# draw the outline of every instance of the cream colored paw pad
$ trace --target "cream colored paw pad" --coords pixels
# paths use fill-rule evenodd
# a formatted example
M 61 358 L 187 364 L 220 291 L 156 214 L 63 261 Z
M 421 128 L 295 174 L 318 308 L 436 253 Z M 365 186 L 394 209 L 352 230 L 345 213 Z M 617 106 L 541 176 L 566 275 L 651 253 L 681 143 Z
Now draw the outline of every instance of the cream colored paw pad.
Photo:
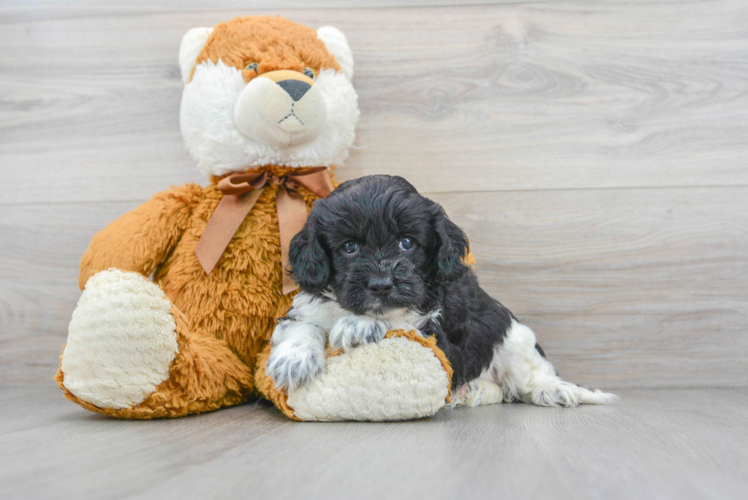
M 442 364 L 431 349 L 402 337 L 392 337 L 379 342 L 357 347 L 341 355 L 328 358 L 325 372 L 303 387 L 289 391 L 287 402 L 298 419 L 313 421 L 363 420 L 370 421 L 380 421 L 413 419 L 432 415 L 442 407 L 448 394 L 449 380 Z
M 175 322 L 170 312 L 171 304 L 159 287 L 136 273 L 109 270 L 98 273 L 90 278 L 73 314 L 69 329 L 67 342 L 61 362 L 61 369 L 64 375 L 64 386 L 77 397 L 102 408 L 128 408 L 140 403 L 153 392 L 159 384 L 168 378 L 170 365 L 178 350 Z

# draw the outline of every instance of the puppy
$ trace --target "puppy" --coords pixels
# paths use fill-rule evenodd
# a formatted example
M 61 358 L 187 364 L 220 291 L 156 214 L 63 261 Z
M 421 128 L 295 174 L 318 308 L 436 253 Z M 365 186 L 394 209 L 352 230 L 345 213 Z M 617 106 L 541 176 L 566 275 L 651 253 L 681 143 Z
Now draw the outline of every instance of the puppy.
M 387 331 L 395 329 L 416 330 L 423 336 L 436 336 L 437 344 L 445 353 L 454 371 L 452 382 L 456 404 L 471 405 L 517 401 L 545 406 L 611 403 L 616 396 L 587 389 L 561 380 L 537 343 L 534 331 L 517 321 L 511 312 L 482 289 L 472 269 L 462 262 L 468 250 L 468 241 L 463 231 L 450 221 L 441 206 L 421 196 L 411 184 L 399 177 L 376 175 L 345 182 L 328 197 L 317 201 L 303 229 L 292 240 L 289 257 L 292 275 L 302 288 L 286 317 L 280 319 L 272 338 L 272 349 L 266 368 L 277 387 L 293 388 L 307 383 L 324 370 L 326 337 L 332 347 L 345 349 L 382 339 Z

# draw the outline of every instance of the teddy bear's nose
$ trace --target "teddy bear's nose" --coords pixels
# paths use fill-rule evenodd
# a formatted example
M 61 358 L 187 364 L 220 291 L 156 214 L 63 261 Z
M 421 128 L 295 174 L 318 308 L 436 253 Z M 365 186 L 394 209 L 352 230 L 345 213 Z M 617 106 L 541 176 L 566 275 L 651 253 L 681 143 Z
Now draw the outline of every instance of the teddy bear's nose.
M 277 82 L 277 84 L 287 92 L 295 102 L 302 98 L 305 94 L 311 87 L 311 85 L 305 82 L 293 79 L 288 79 Z

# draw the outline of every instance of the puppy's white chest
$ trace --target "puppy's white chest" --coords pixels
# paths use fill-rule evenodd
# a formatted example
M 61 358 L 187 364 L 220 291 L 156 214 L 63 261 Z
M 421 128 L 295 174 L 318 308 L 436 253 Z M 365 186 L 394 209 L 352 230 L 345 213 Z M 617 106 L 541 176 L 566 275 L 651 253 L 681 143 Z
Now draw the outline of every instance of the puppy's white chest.
M 420 336 L 420 330 L 429 320 L 438 316 L 439 311 L 432 311 L 426 314 L 406 309 L 396 309 L 380 315 L 356 315 L 342 308 L 334 299 L 322 299 L 303 292 L 295 297 L 293 307 L 288 316 L 295 320 L 311 322 L 322 329 L 329 335 L 335 325 L 340 323 L 343 317 L 350 328 L 357 323 L 368 329 L 373 322 L 383 323 L 387 330 L 416 330 Z
M 421 336 L 420 327 L 426 322 L 414 314 L 410 314 L 406 311 L 403 312 L 393 315 L 388 316 L 381 319 L 386 323 L 389 330 L 399 330 L 401 329 L 407 331 L 414 330 Z

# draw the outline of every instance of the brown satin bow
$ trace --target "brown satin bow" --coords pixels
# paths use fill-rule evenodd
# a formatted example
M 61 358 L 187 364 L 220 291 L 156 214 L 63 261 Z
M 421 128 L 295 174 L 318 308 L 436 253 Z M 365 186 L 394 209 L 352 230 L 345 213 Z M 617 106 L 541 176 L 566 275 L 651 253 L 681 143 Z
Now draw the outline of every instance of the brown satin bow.
M 314 167 L 302 173 L 279 177 L 267 171 L 260 174 L 232 174 L 222 179 L 217 186 L 224 195 L 210 219 L 195 249 L 195 254 L 206 273 L 210 274 L 238 229 L 259 198 L 264 187 L 271 183 L 280 186 L 276 195 L 276 207 L 278 215 L 281 249 L 283 286 L 283 294 L 287 294 L 299 288 L 288 274 L 288 254 L 291 240 L 303 227 L 307 218 L 306 203 L 297 189 L 301 185 L 321 198 L 325 198 L 334 189 L 329 169 L 325 167 Z

